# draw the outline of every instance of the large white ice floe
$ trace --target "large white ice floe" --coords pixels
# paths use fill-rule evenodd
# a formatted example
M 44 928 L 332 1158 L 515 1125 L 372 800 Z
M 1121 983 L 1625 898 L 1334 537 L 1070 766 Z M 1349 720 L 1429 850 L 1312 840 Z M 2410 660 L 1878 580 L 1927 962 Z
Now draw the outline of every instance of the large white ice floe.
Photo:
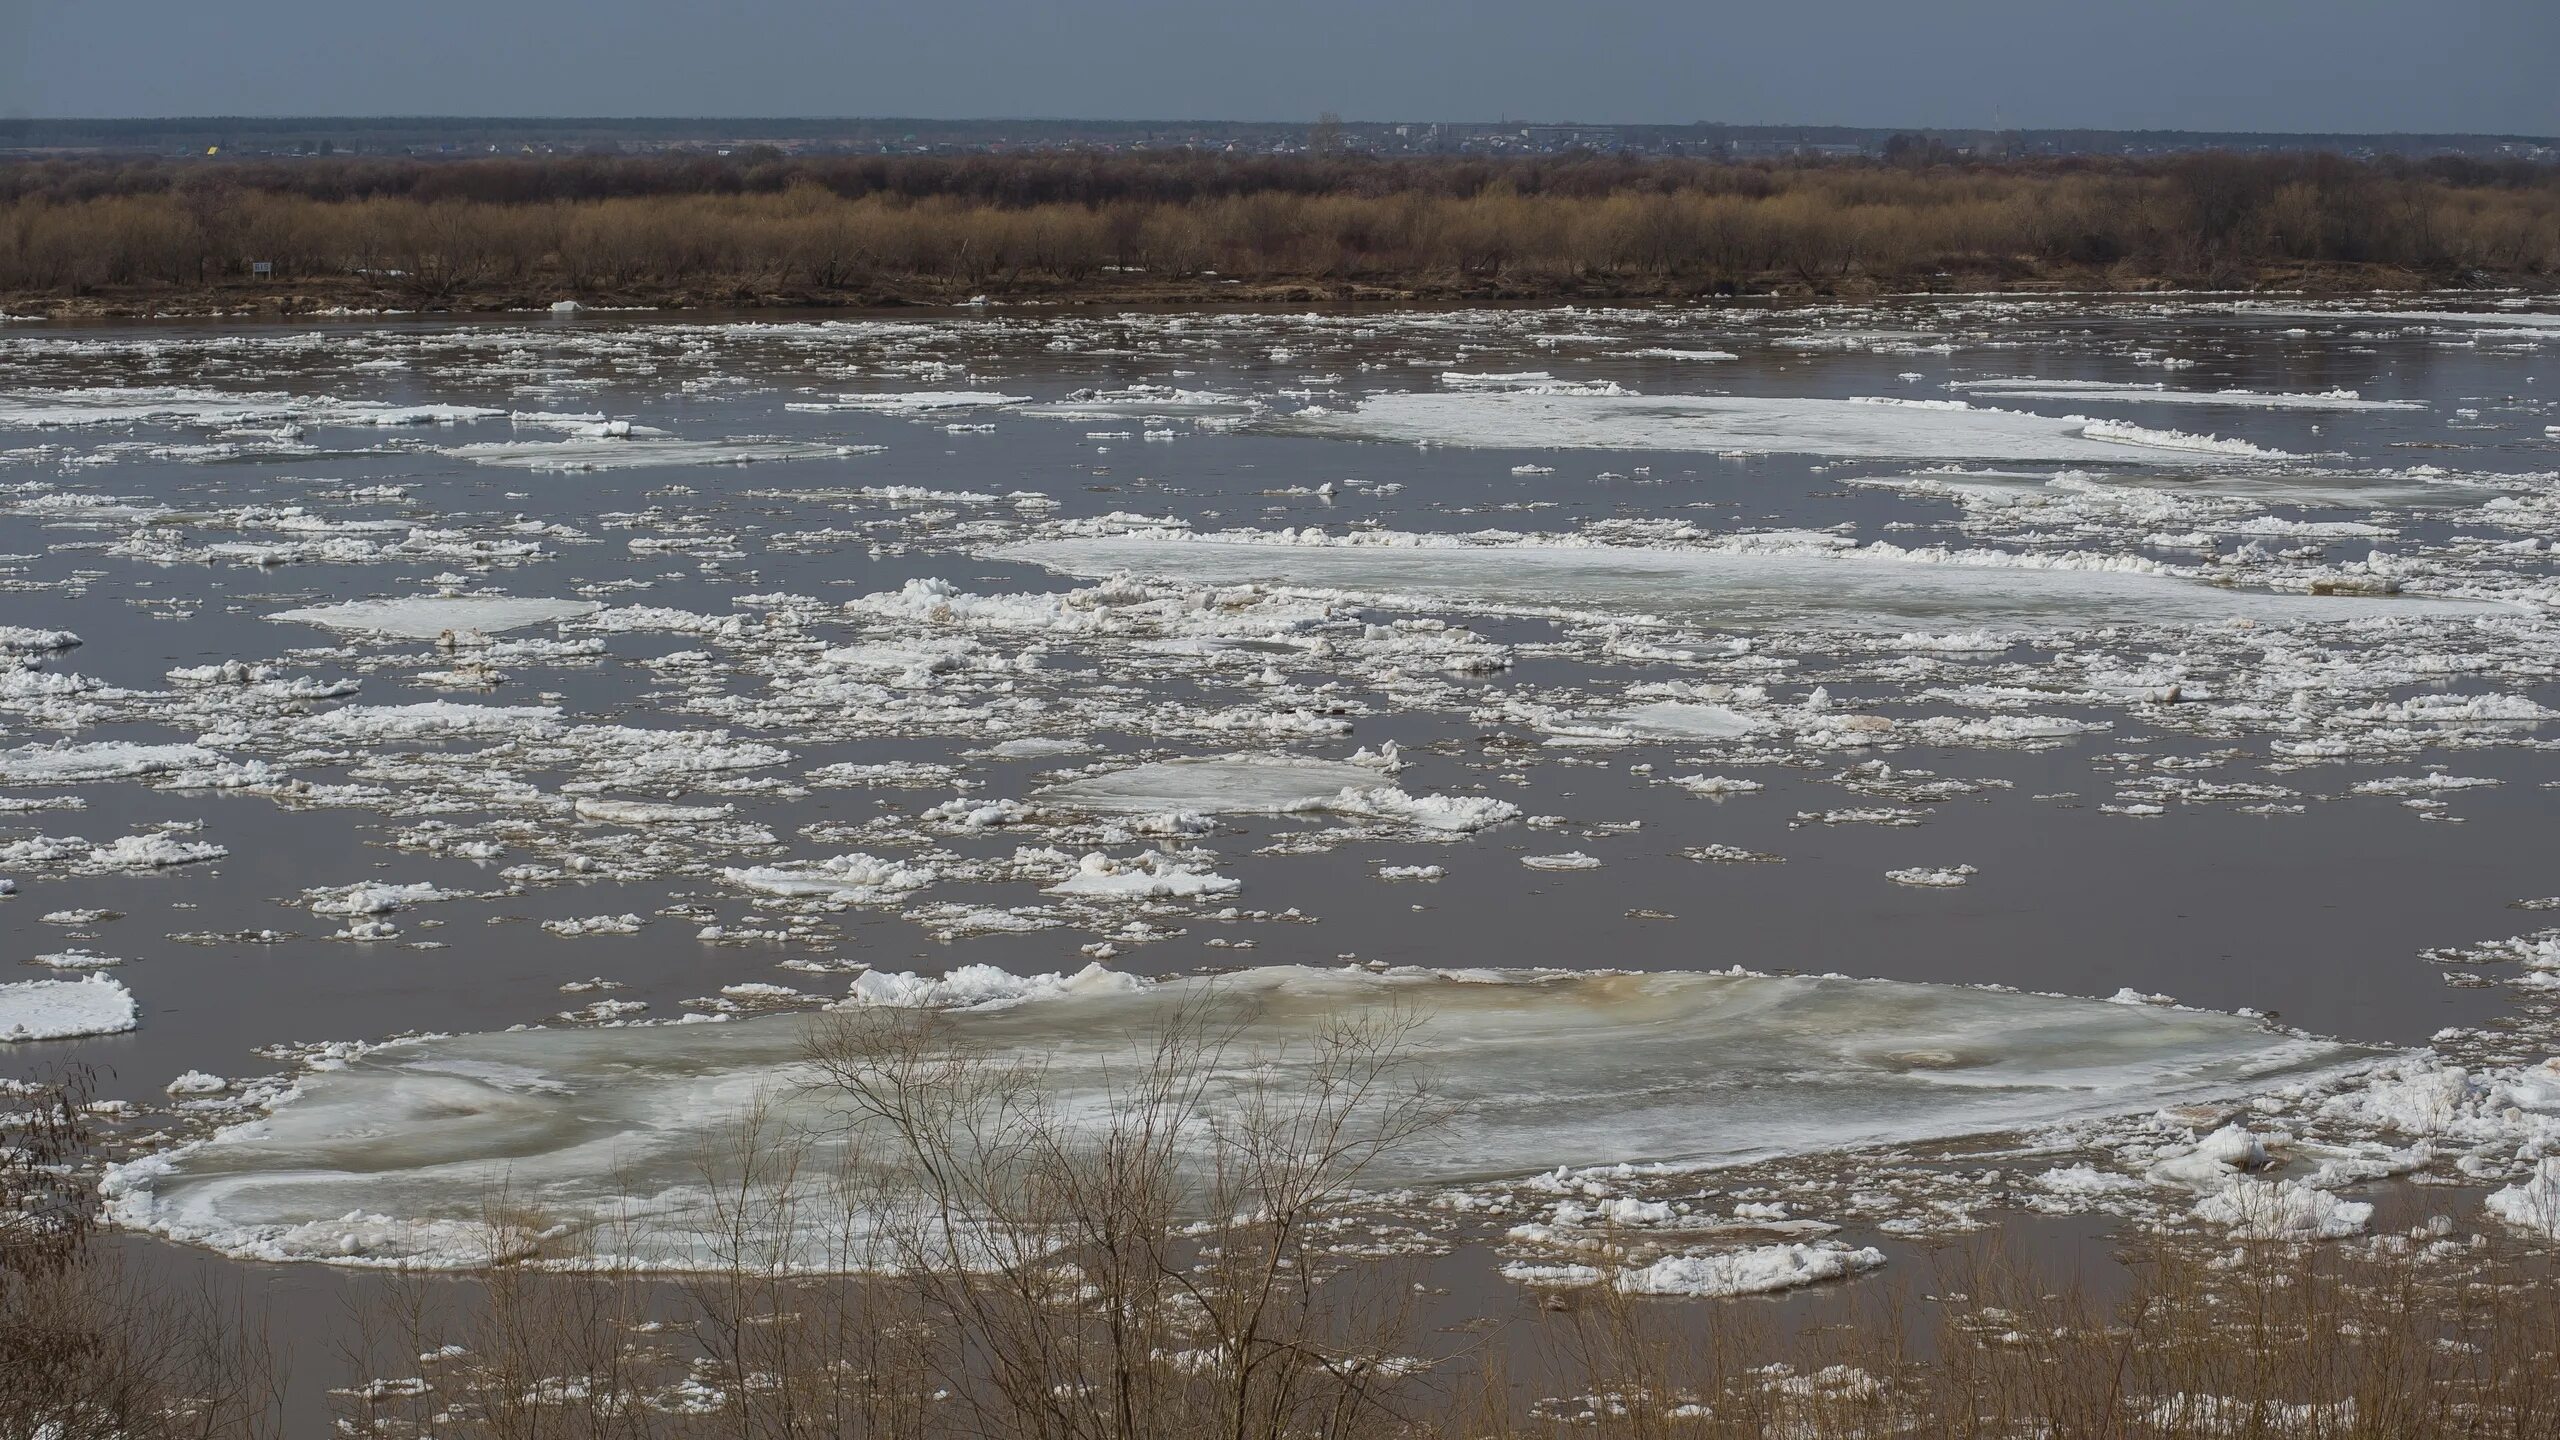
M 506 417 L 505 409 L 462 405 L 409 405 L 265 392 L 231 392 L 182 387 L 114 386 L 0 394 L 0 428 L 56 428 L 148 424 L 208 428 L 296 422 L 346 426 L 396 426 L 463 423 Z
M 1019 542 L 991 552 L 1086 578 L 1128 574 L 1210 585 L 1276 584 L 1381 602 L 1404 601 L 1533 613 L 1571 612 L 1673 619 L 1683 623 L 1780 630 L 1906 630 L 1960 626 L 2047 630 L 2124 625 L 2170 626 L 2522 614 L 2502 604 L 2389 595 L 2317 594 L 2246 589 L 2205 583 L 2147 561 L 2071 563 L 2071 557 L 2000 551 L 1919 551 L 1879 545 L 1850 550 L 1756 545 L 1650 547 L 1536 542 L 1467 544 L 1420 536 L 1365 537 L 1358 543 L 1276 532 L 1209 537 L 1133 534 Z
M 354 601 L 274 612 L 269 619 L 306 623 L 347 632 L 402 638 L 437 639 L 445 635 L 494 634 L 527 626 L 583 617 L 604 608 L 595 602 L 493 595 L 431 595 Z
M 1484 797 L 1416 796 L 1388 783 L 1380 767 L 1288 756 L 1244 754 L 1168 761 L 1078 778 L 1041 791 L 1040 800 L 1053 806 L 1102 814 L 1282 814 L 1323 812 L 1436 831 L 1472 831 L 1515 818 L 1517 806 Z
M 2200 454 L 2247 461 L 2290 458 L 2246 442 L 2072 417 L 2056 417 L 1947 401 L 1734 396 L 1652 396 L 1575 392 L 1470 390 L 1371 395 L 1346 410 L 1312 408 L 1265 422 L 1273 430 L 1328 437 L 1498 449 L 1595 449 L 1744 454 L 1787 453 L 1849 458 L 2085 463 L 2193 463 Z
M 443 453 L 481 465 L 535 471 L 571 472 L 720 465 L 847 457 L 875 448 L 776 440 L 701 440 L 575 436 L 561 440 L 493 442 L 452 447 Z
M 870 392 L 841 394 L 817 401 L 791 402 L 786 409 L 808 412 L 851 411 L 913 415 L 930 414 L 1012 406 L 1027 402 L 1032 397 L 985 391 L 914 391 L 906 392 Z
M 1829 1242 L 1768 1244 L 1720 1254 L 1667 1256 L 1655 1261 L 1608 1270 L 1589 1265 L 1505 1264 L 1501 1273 L 1515 1281 L 1529 1285 L 1578 1287 L 1606 1282 L 1625 1294 L 1695 1298 L 1719 1298 L 1772 1293 L 1844 1278 L 1883 1266 L 1886 1258 L 1878 1249 Z
M 2307 393 L 2269 392 L 2244 389 L 2212 390 L 2172 389 L 2162 384 L 2116 384 L 2107 382 L 2021 378 L 1988 378 L 1950 382 L 1949 389 L 1998 397 L 2089 403 L 2151 404 L 2223 408 L 2328 412 L 2425 409 L 2421 402 L 2368 399 L 2353 391 L 2341 389 Z
M 1058 1114 L 1091 1126 L 1176 1014 L 1234 1038 L 1213 1057 L 1217 1095 L 1251 1084 L 1297 1084 L 1323 1026 L 1367 1014 L 1410 1017 L 1413 1057 L 1451 1113 L 1445 1124 L 1386 1155 L 1364 1179 L 1379 1186 L 1433 1186 L 1630 1160 L 1700 1168 L 2064 1122 L 2240 1093 L 2361 1062 L 2369 1053 L 2206 1012 L 1913 983 L 1692 972 L 1637 974 L 1281 968 L 1146 984 L 1106 971 L 1022 979 L 977 966 L 941 980 L 866 974 L 845 1003 L 947 1006 L 952 1035 L 993 1060 L 1035 1063 Z M 500 1191 L 530 1227 L 584 1231 L 623 1260 L 678 1267 L 707 1260 L 714 1206 L 701 1164 L 733 1152 L 738 1117 L 759 1100 L 805 1176 L 849 1163 L 865 1136 L 807 1059 L 812 1018 L 795 1016 L 713 1025 L 525 1031 L 400 1042 L 307 1076 L 272 1113 L 193 1145 L 117 1167 L 105 1184 L 122 1222 L 248 1257 L 464 1265 L 484 1255 L 486 1205 Z M 842 1216 L 816 1204 L 804 1212 L 808 1256 Z
M 1125 861 L 1097 852 L 1085 853 L 1065 876 L 1046 888 L 1047 893 L 1095 901 L 1135 901 L 1203 898 L 1233 893 L 1242 887 L 1236 879 L 1216 874 L 1204 866 L 1179 860 L 1157 851 L 1149 851 Z
M 1205 814 L 1280 814 L 1319 809 L 1346 788 L 1365 789 L 1381 784 L 1383 776 L 1373 767 L 1294 756 L 1242 754 L 1168 761 L 1079 778 L 1046 788 L 1040 799 L 1070 809 L 1115 814 L 1190 812 Z
M 215 762 L 219 758 L 209 749 L 189 744 L 144 744 L 121 741 L 103 741 L 80 744 L 30 744 L 0 752 L 0 784 L 32 785 L 105 781 L 171 773 Z
M 64 630 L 46 629 L 0 624 L 0 654 L 41 654 L 74 648 L 82 643 L 77 634 Z
M 762 866 L 723 869 L 721 875 L 730 882 L 753 892 L 784 898 L 809 898 L 849 904 L 865 904 L 900 899 L 933 883 L 936 877 L 932 868 L 854 852 L 800 865 Z
M 93 974 L 74 980 L 43 980 L 0 984 L 0 1043 L 109 1034 L 135 1029 L 138 1009 L 127 987 L 112 978 Z

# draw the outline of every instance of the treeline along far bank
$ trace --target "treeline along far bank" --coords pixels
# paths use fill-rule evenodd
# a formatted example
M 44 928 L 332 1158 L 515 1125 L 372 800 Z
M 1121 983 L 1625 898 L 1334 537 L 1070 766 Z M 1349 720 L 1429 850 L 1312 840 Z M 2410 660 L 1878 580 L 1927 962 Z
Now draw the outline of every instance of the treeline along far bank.
M 187 161 L 46 160 L 0 164 L 0 286 L 22 310 L 179 306 L 191 299 L 297 307 L 369 297 L 390 305 L 467 308 L 576 298 L 676 305 L 963 299 L 972 294 L 1237 299 L 1236 286 L 1427 297 L 1645 296 L 1778 289 L 1804 294 L 2065 284 L 2112 288 L 2546 283 L 2560 273 L 2560 168 L 2535 164 L 2202 154 L 2159 160 L 1729 163 L 1584 155 L 1512 160 L 1051 154 L 801 159 L 754 151 L 728 156 Z

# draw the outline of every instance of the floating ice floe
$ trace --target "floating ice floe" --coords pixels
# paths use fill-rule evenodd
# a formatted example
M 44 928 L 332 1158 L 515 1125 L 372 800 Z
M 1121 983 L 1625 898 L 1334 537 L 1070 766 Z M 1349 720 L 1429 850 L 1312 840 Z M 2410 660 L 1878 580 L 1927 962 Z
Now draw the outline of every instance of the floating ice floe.
M 1125 388 L 1081 388 L 1059 401 L 1024 406 L 1018 413 L 1065 420 L 1120 420 L 1189 419 L 1206 427 L 1238 419 L 1264 409 L 1266 403 L 1255 397 L 1158 385 L 1141 384 Z M 1169 433 L 1150 430 L 1145 438 L 1171 438 Z
M 596 602 L 488 595 L 434 595 L 352 601 L 276 612 L 269 619 L 305 623 L 354 633 L 433 640 L 446 635 L 495 634 L 532 625 L 584 617 L 604 609 Z
M 226 858 L 230 852 L 219 844 L 181 840 L 165 832 L 151 832 L 122 837 L 108 845 L 94 848 L 89 853 L 87 863 L 92 869 L 142 871 L 172 868 L 209 862 Z
M 1046 893 L 1092 900 L 1133 901 L 1163 899 L 1194 899 L 1234 893 L 1242 887 L 1237 880 L 1150 850 L 1126 861 L 1095 852 L 1082 855 L 1071 872 L 1048 887 Z
M 1772 1293 L 1843 1278 L 1884 1266 L 1885 1254 L 1871 1247 L 1853 1248 L 1837 1242 L 1775 1244 L 1710 1255 L 1677 1255 L 1609 1270 L 1589 1265 L 1506 1264 L 1501 1268 L 1505 1277 L 1527 1285 L 1577 1287 L 1606 1283 L 1627 1295 L 1721 1298 Z
M 1977 872 L 1976 867 L 1967 864 L 1950 867 L 1918 867 L 1886 871 L 1886 878 L 1894 884 L 1919 888 L 1954 888 L 1966 885 Z
M 854 447 L 822 443 L 761 440 L 694 440 L 579 436 L 555 441 L 490 442 L 448 448 L 444 453 L 480 465 L 536 471 L 574 472 L 717 465 L 739 465 L 779 461 L 837 458 L 877 451 L 879 447 Z
M 310 889 L 303 892 L 304 900 L 315 915 L 355 917 L 384 915 L 416 905 L 466 897 L 471 892 L 447 890 L 426 882 L 397 883 L 359 882 L 343 887 Z
M 2394 472 L 2312 471 L 2290 466 L 2275 469 L 2205 470 L 2196 472 L 2063 470 L 2035 472 L 1936 467 L 1905 475 L 1853 477 L 1850 483 L 1950 498 L 1982 518 L 2018 523 L 2202 523 L 2233 531 L 2250 522 L 2233 518 L 2261 506 L 2329 507 L 2364 510 L 2385 506 L 2430 509 L 2478 506 L 2510 493 L 2509 485 L 2491 477 L 2450 477 L 2421 470 Z M 2359 526 L 2352 534 L 2378 534 L 2378 527 L 2360 522 L 2330 522 Z
M 733 806 L 689 806 L 665 803 L 624 800 L 593 796 L 581 796 L 573 804 L 578 818 L 604 823 L 631 825 L 696 824 L 720 820 L 734 813 Z
M 1416 796 L 1385 782 L 1381 767 L 1279 755 L 1233 755 L 1161 762 L 1067 781 L 1040 791 L 1040 800 L 1063 808 L 1106 814 L 1281 814 L 1327 812 L 1435 831 L 1461 832 L 1482 829 L 1517 816 L 1516 805 L 1484 797 Z
M 65 630 L 51 630 L 0 624 L 0 654 L 41 654 L 66 650 L 79 646 L 82 642 L 77 635 Z
M 2219 390 L 2173 390 L 2162 384 L 2122 384 L 2088 381 L 1989 378 L 1949 382 L 1950 389 L 2005 398 L 2046 399 L 2079 403 L 2119 403 L 2323 412 L 2413 410 L 2426 409 L 2422 402 L 2366 399 L 2354 391 L 2342 389 L 2312 393 L 2261 392 L 2244 389 Z
M 2248 442 L 2149 429 L 2116 422 L 1974 407 L 1961 402 L 1734 396 L 1673 396 L 1476 390 L 1385 394 L 1366 397 L 1349 410 L 1311 408 L 1263 422 L 1267 428 L 1295 434 L 1478 448 L 1525 449 L 1571 448 L 1704 453 L 1789 453 L 1861 459 L 2158 463 L 2210 455 L 2241 461 L 2295 458 Z
M 504 418 L 509 412 L 491 407 L 451 405 L 404 405 L 268 392 L 240 393 L 181 387 L 116 386 L 0 395 L 0 428 L 59 428 L 146 424 L 215 428 L 294 422 L 347 426 L 397 426 L 459 423 Z
M 219 758 L 213 751 L 191 744 L 141 744 L 119 740 L 79 744 L 31 744 L 0 752 L 0 783 L 24 785 L 90 782 L 163 774 L 216 762 Z
M 1078 1128 L 1100 1124 L 1116 1077 L 1142 1072 L 1160 1026 L 1181 1019 L 1233 1037 L 1209 1059 L 1219 1096 L 1300 1081 L 1326 1025 L 1372 1013 L 1409 1017 L 1412 1054 L 1450 1119 L 1384 1155 L 1362 1180 L 1382 1187 L 1443 1185 L 1632 1160 L 1700 1167 L 2065 1122 L 2241 1093 L 2359 1063 L 2372 1052 L 2282 1033 L 2236 1016 L 1947 986 L 1730 974 L 1315 969 L 1283 966 L 1148 985 L 1096 968 L 1079 976 L 1018 978 L 977 966 L 942 979 L 864 975 L 852 1002 L 945 1005 L 952 1035 L 995 1063 L 1036 1063 L 1057 1113 Z M 708 1263 L 722 1208 L 698 1165 L 733 1152 L 737 1117 L 757 1102 L 805 1176 L 856 1163 L 867 1141 L 851 1107 L 827 1093 L 808 1057 L 811 1018 L 779 1017 L 714 1025 L 525 1031 L 400 1042 L 305 1076 L 273 1112 L 203 1142 L 115 1167 L 105 1187 L 120 1222 L 248 1257 L 463 1266 L 486 1258 L 486 1200 L 502 1188 L 532 1229 L 586 1230 L 616 1258 L 672 1267 Z M 842 1216 L 804 1200 L 799 1254 L 818 1264 Z
M 1100 813 L 1135 814 L 1185 811 L 1206 814 L 1281 814 L 1321 808 L 1346 788 L 1363 789 L 1379 785 L 1381 771 L 1367 766 L 1294 756 L 1241 754 L 1160 762 L 1064 782 L 1041 791 L 1041 799 L 1063 807 Z
M 1527 868 L 1543 871 L 1574 871 L 1600 868 L 1604 862 L 1591 855 L 1576 851 L 1553 854 L 1521 856 L 1519 864 Z
M 1279 533 L 1196 538 L 1158 534 L 1025 541 L 996 548 L 991 554 L 1096 579 L 1126 573 L 1211 585 L 1276 584 L 1365 599 L 1537 613 L 1569 612 L 1787 631 L 1838 629 L 1895 632 L 1955 625 L 2033 631 L 2140 624 L 2166 626 L 2344 621 L 2390 616 L 2449 619 L 2523 614 L 2517 607 L 2490 602 L 2384 595 L 2292 593 L 2203 583 L 2152 562 L 2073 563 L 2066 557 L 1998 551 L 1910 551 L 1882 545 L 1846 550 L 1771 545 L 1651 547 L 1530 542 L 1468 544 L 1461 537 L 1369 536 L 1356 541 Z
M 1604 719 L 1613 727 L 1634 738 L 1665 740 L 1730 740 L 1747 738 L 1767 728 L 1769 721 L 1720 704 L 1666 700 L 1637 705 L 1609 713 Z
M 0 984 L 0 1043 L 109 1034 L 132 1030 L 137 1026 L 137 1006 L 126 986 L 111 978 L 93 974 L 74 980 L 43 980 Z
M 2542 1158 L 2536 1165 L 2530 1177 L 2521 1183 L 2499 1189 L 2486 1198 L 2485 1205 L 2490 1214 L 2513 1226 L 2552 1240 L 2560 1240 L 2560 1158 Z
M 786 409 L 805 412 L 856 411 L 892 414 L 927 414 L 1012 406 L 1027 403 L 1032 397 L 980 391 L 914 391 L 840 394 L 821 401 L 790 402 Z
M 900 899 L 935 882 L 934 869 L 855 852 L 801 865 L 732 868 L 721 870 L 722 877 L 743 888 L 776 897 L 817 899 L 848 904 L 867 904 Z
M 2268 1181 L 2243 1178 L 2197 1202 L 2193 1212 L 2198 1219 L 2230 1228 L 2235 1234 L 2254 1239 L 2337 1239 L 2362 1233 L 2375 1208 L 2370 1202 L 2351 1201 L 2298 1180 Z

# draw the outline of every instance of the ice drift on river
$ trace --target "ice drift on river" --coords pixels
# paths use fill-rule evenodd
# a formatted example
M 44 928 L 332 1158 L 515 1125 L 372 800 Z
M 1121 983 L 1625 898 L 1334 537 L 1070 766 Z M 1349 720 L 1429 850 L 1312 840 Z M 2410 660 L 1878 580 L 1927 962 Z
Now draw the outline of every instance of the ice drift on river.
M 866 975 L 847 1004 L 946 1003 L 954 1035 L 992 1057 L 1037 1063 L 1058 1114 L 1086 1124 L 1108 1111 L 1113 1081 L 1141 1070 L 1155 1030 L 1178 1011 L 1233 1039 L 1214 1059 L 1213 1096 L 1259 1080 L 1292 1084 L 1324 1023 L 1390 1009 L 1413 1018 L 1412 1050 L 1452 1117 L 1419 1141 L 1400 1146 L 1363 1178 L 1377 1186 L 1428 1186 L 1630 1160 L 1698 1167 L 2055 1123 L 2240 1093 L 2355 1062 L 2368 1053 L 2213 1013 L 1937 985 L 1699 972 L 1633 974 L 1282 967 L 1148 984 L 1102 970 L 1020 980 L 977 966 L 962 986 Z M 398 1042 L 310 1075 L 270 1114 L 188 1147 L 117 1166 L 105 1186 L 121 1222 L 248 1257 L 462 1265 L 485 1255 L 484 1209 L 497 1192 L 533 1226 L 583 1230 L 635 1262 L 681 1267 L 704 1259 L 712 1201 L 705 1187 L 746 1108 L 760 1100 L 806 1176 L 829 1173 L 863 1142 L 846 1106 L 829 1100 L 807 1058 L 809 1016 L 708 1025 L 522 1031 Z M 807 1244 L 840 1220 L 806 1205 Z

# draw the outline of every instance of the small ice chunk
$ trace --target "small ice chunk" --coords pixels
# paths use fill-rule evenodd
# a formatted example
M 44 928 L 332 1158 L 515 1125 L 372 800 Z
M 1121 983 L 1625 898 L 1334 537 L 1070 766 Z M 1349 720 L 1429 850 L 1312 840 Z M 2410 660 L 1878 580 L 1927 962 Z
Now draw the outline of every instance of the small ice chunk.
M 2484 1202 L 2489 1213 L 2511 1225 L 2553 1240 L 2560 1240 L 2560 1157 L 2547 1157 L 2540 1160 L 2533 1174 L 2523 1182 L 2492 1192 Z
M 1522 856 L 1520 863 L 1527 868 L 1544 871 L 1567 871 L 1599 868 L 1603 862 L 1591 855 L 1576 850 L 1559 854 Z
M 1609 1273 L 1588 1265 L 1549 1266 L 1514 1264 L 1503 1267 L 1504 1275 L 1521 1283 L 1556 1286 L 1581 1286 L 1608 1282 L 1625 1294 L 1713 1298 L 1772 1293 L 1841 1278 L 1882 1267 L 1886 1257 L 1873 1247 L 1853 1249 L 1837 1242 L 1779 1244 L 1714 1255 L 1665 1257 L 1650 1264 Z
M 230 852 L 223 846 L 206 842 L 182 841 L 162 831 L 122 837 L 108 845 L 94 848 L 89 852 L 88 863 L 94 867 L 122 870 L 144 870 L 170 868 L 224 859 Z
M 1206 868 L 1180 863 L 1151 850 L 1129 861 L 1116 860 L 1097 852 L 1084 855 L 1071 875 L 1048 888 L 1048 893 L 1092 899 L 1133 900 L 1168 898 L 1188 899 L 1233 893 L 1242 887 L 1237 880 L 1210 872 Z
M 2238 1235 L 2259 1239 L 2337 1239 L 2363 1232 L 2375 1206 L 2365 1202 L 2348 1201 L 2297 1180 L 2273 1182 L 2243 1178 L 2198 1202 L 2193 1212 L 2199 1219 L 2231 1227 Z
M 1952 888 L 1964 886 L 1979 871 L 1969 863 L 1955 866 L 1931 868 L 1923 867 L 1896 869 L 1885 872 L 1888 880 L 1899 885 L 1920 888 Z

